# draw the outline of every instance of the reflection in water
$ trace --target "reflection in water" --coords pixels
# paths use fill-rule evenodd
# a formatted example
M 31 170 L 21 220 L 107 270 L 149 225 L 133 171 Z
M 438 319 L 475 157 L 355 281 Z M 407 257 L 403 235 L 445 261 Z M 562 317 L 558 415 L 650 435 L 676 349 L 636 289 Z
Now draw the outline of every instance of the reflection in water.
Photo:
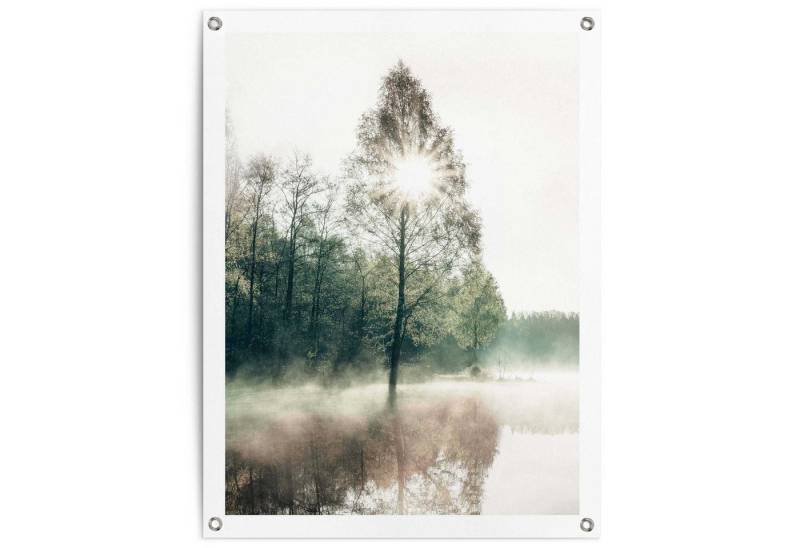
M 482 514 L 576 514 L 578 510 L 577 500 L 578 492 L 578 433 L 550 434 L 540 434 L 526 433 L 504 425 L 501 429 L 497 456 L 488 474 L 484 487 Z
M 480 513 L 484 482 L 497 448 L 499 425 L 487 408 L 478 398 L 455 398 L 451 400 L 403 406 L 402 402 L 396 411 L 383 410 L 364 420 L 320 414 L 300 414 L 269 423 L 237 424 L 235 440 L 229 435 L 226 472 L 226 513 L 231 514 L 475 514 Z
M 550 374 L 523 381 L 485 382 L 443 380 L 400 387 L 396 412 L 386 408 L 386 385 L 364 385 L 341 389 L 326 389 L 316 386 L 278 388 L 231 383 L 226 392 L 226 513 L 233 514 L 574 514 L 578 512 L 578 391 L 577 374 Z

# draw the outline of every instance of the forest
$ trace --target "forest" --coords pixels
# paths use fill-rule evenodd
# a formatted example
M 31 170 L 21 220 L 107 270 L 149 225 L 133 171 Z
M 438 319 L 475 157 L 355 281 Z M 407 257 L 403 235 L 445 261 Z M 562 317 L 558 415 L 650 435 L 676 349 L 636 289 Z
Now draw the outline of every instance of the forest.
M 557 311 L 519 311 L 504 300 L 498 283 L 483 261 L 481 215 L 468 196 L 467 163 L 455 146 L 453 132 L 435 115 L 430 95 L 405 64 L 398 61 L 381 80 L 375 105 L 355 121 L 355 145 L 335 174 L 320 171 L 310 154 L 298 150 L 286 158 L 264 153 L 241 158 L 230 115 L 226 125 L 225 299 L 226 333 L 226 514 L 390 514 L 577 513 L 577 373 L 580 321 L 576 314 Z M 528 455 L 532 476 L 519 468 L 519 455 Z M 524 265 L 524 249 L 515 249 Z
M 343 162 L 340 173 L 320 173 L 310 155 L 298 150 L 290 158 L 259 154 L 243 159 L 238 154 L 234 123 L 226 119 L 225 252 L 226 371 L 228 378 L 247 377 L 283 383 L 317 381 L 327 382 L 388 379 L 390 394 L 401 378 L 406 382 L 438 375 L 468 374 L 476 378 L 488 369 L 501 370 L 518 362 L 575 366 L 578 360 L 579 319 L 576 313 L 537 311 L 509 314 L 497 283 L 481 259 L 481 218 L 467 197 L 466 163 L 454 145 L 452 130 L 442 124 L 432 109 L 430 96 L 406 65 L 399 61 L 382 80 L 375 105 L 354 122 L 358 146 Z

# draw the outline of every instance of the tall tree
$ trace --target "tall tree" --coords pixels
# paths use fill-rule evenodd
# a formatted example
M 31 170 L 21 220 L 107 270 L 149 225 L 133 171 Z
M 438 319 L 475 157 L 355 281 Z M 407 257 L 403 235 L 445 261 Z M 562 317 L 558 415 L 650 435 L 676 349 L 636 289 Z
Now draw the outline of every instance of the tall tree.
M 226 154 L 225 159 L 225 242 L 227 243 L 231 234 L 236 228 L 240 220 L 239 211 L 241 196 L 241 175 L 242 167 L 238 155 L 235 135 L 228 111 L 226 109 L 225 120 Z
M 388 347 L 390 404 L 395 401 L 401 350 L 409 319 L 417 309 L 429 303 L 435 288 L 460 262 L 478 251 L 480 239 L 480 218 L 466 200 L 465 164 L 454 147 L 451 129 L 441 125 L 432 108 L 429 94 L 401 60 L 390 71 L 381 84 L 377 106 L 363 115 L 357 133 L 358 147 L 349 159 L 347 173 L 349 184 L 346 205 L 347 219 L 368 245 L 392 258 L 395 270 L 396 298 Z
M 225 115 L 225 237 L 226 337 L 226 352 L 230 355 L 234 349 L 238 333 L 236 323 L 242 272 L 240 267 L 241 251 L 241 239 L 238 231 L 241 224 L 243 215 L 242 192 L 242 167 L 238 155 L 234 129 L 227 109 Z M 230 365 L 231 360 L 226 360 L 226 366 Z
M 501 324 L 506 318 L 506 310 L 496 282 L 480 261 L 476 259 L 465 270 L 462 282 L 458 285 L 454 305 L 455 317 L 453 331 L 456 340 L 461 347 L 471 351 L 473 363 L 477 361 L 478 351 L 490 343 L 494 339 Z
M 324 190 L 322 180 L 311 171 L 311 160 L 309 156 L 301 156 L 296 153 L 293 163 L 283 173 L 279 188 L 283 196 L 283 212 L 286 219 L 286 264 L 287 268 L 285 297 L 284 302 L 284 320 L 291 321 L 295 287 L 295 279 L 298 247 L 302 229 L 306 226 L 309 216 L 313 211 L 310 201 L 317 194 Z
M 322 295 L 323 284 L 332 254 L 342 245 L 342 240 L 335 235 L 335 229 L 334 208 L 337 197 L 338 186 L 325 181 L 324 185 L 328 190 L 321 201 L 315 205 L 315 219 L 314 234 L 312 242 L 313 248 L 313 253 L 311 309 L 309 316 L 309 333 L 313 346 L 314 355 L 318 355 L 319 347 L 319 321 L 322 305 Z
M 353 252 L 352 261 L 358 282 L 357 307 L 357 312 L 355 316 L 354 329 L 354 336 L 352 342 L 351 352 L 354 356 L 360 348 L 366 332 L 368 297 L 368 280 L 370 273 L 370 267 L 367 255 L 362 249 L 358 248 Z
M 250 230 L 249 284 L 247 334 L 247 342 L 250 343 L 252 336 L 256 262 L 257 240 L 260 222 L 265 210 L 266 199 L 275 181 L 276 164 L 273 160 L 263 155 L 257 155 L 250 160 L 246 168 L 245 182 L 247 193 L 247 198 L 250 209 L 249 213 L 251 221 Z

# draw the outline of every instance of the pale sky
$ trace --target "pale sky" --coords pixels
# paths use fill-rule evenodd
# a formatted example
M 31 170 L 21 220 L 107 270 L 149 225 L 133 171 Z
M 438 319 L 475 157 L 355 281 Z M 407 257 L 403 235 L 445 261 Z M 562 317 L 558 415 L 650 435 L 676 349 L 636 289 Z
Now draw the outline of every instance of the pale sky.
M 242 159 L 256 152 L 287 157 L 295 150 L 310 154 L 319 173 L 339 175 L 341 162 L 355 147 L 355 131 L 361 114 L 375 105 L 381 79 L 400 58 L 431 94 L 433 108 L 443 124 L 453 129 L 456 147 L 463 152 L 470 188 L 468 196 L 483 218 L 483 261 L 495 277 L 509 311 L 578 310 L 578 260 L 577 39 L 575 33 L 410 34 L 342 33 L 296 34 L 227 34 L 227 102 Z

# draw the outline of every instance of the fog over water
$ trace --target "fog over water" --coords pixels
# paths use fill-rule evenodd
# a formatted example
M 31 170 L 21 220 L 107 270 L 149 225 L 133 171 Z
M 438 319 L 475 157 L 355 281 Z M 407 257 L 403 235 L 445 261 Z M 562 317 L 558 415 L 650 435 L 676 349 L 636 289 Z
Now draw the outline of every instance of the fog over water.
M 574 33 L 313 33 L 230 34 L 226 45 L 225 258 L 226 514 L 576 514 L 578 510 L 578 376 L 580 321 L 578 312 L 577 41 Z
M 391 514 L 405 513 L 478 514 L 566 514 L 578 512 L 578 404 L 577 372 L 561 371 L 529 374 L 527 380 L 444 378 L 425 383 L 400 385 L 397 410 L 387 411 L 385 383 L 331 389 L 311 384 L 299 387 L 250 386 L 231 382 L 227 396 L 227 513 L 240 514 L 266 513 Z

